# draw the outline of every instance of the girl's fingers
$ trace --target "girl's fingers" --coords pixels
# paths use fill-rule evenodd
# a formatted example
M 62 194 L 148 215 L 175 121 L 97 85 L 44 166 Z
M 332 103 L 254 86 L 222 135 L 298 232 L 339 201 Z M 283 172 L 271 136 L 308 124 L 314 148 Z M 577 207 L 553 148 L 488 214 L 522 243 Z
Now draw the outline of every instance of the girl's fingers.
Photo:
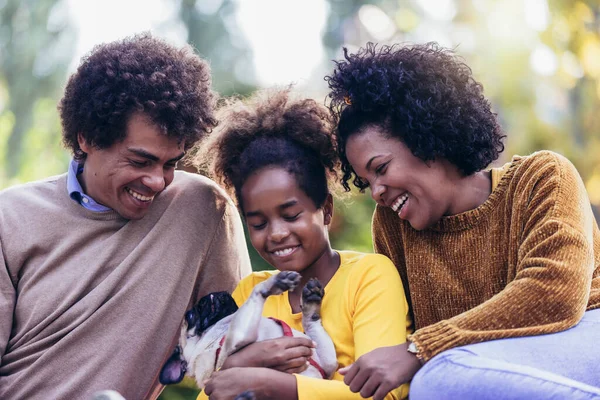
M 291 374 L 304 372 L 309 366 L 309 362 L 304 359 L 305 360 L 302 365 L 299 366 L 294 368 L 290 368 L 283 371 L 284 372 L 289 373 Z

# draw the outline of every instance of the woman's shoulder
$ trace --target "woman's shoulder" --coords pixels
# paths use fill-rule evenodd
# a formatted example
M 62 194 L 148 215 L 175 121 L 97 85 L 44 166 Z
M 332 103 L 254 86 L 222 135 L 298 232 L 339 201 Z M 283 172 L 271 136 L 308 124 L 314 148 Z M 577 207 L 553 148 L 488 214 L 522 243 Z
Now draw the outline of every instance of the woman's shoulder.
M 558 153 L 547 150 L 542 150 L 526 156 L 514 156 L 511 162 L 506 166 L 502 168 L 506 170 L 506 175 L 510 175 L 510 180 L 514 181 L 512 187 L 516 189 L 519 193 L 525 193 L 529 192 L 526 187 L 538 190 L 542 188 L 547 188 L 563 186 L 571 186 L 574 182 L 577 186 L 582 181 L 579 173 L 571 161 L 566 157 Z

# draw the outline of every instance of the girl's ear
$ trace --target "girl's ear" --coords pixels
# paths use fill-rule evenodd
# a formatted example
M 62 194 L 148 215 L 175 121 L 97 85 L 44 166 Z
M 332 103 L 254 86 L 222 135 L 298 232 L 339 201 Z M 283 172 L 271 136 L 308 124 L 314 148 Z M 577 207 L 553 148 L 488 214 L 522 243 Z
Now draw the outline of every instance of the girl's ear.
M 332 220 L 334 209 L 333 202 L 333 198 L 330 192 L 328 194 L 323 205 L 324 219 L 324 225 L 328 226 L 329 225 L 330 225 Z

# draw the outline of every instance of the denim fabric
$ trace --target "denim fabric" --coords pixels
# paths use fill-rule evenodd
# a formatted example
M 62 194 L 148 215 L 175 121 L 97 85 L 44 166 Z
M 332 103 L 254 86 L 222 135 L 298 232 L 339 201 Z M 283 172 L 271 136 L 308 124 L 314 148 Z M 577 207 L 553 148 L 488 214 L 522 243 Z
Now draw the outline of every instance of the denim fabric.
M 600 309 L 586 312 L 578 325 L 565 331 L 546 335 L 495 340 L 452 349 L 439 354 L 423 366 L 413 379 L 410 389 L 410 400 L 477 399 L 477 400 L 522 399 L 600 399 Z

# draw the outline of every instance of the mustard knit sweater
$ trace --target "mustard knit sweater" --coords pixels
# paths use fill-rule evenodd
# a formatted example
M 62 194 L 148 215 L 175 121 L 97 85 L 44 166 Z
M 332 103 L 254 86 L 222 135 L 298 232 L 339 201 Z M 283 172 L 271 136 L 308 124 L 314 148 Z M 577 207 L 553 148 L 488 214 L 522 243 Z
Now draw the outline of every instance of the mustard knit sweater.
M 373 237 L 375 250 L 391 258 L 400 272 L 416 329 L 410 337 L 426 361 L 446 349 L 496 339 L 550 333 L 567 329 L 578 323 L 585 311 L 600 307 L 600 232 L 593 216 L 589 200 L 582 180 L 575 168 L 567 159 L 553 152 L 545 151 L 522 157 L 516 156 L 502 168 L 492 169 L 492 193 L 484 203 L 475 209 L 456 215 L 444 217 L 433 226 L 423 231 L 414 230 L 408 222 L 402 220 L 389 208 L 377 207 L 373 219 Z

